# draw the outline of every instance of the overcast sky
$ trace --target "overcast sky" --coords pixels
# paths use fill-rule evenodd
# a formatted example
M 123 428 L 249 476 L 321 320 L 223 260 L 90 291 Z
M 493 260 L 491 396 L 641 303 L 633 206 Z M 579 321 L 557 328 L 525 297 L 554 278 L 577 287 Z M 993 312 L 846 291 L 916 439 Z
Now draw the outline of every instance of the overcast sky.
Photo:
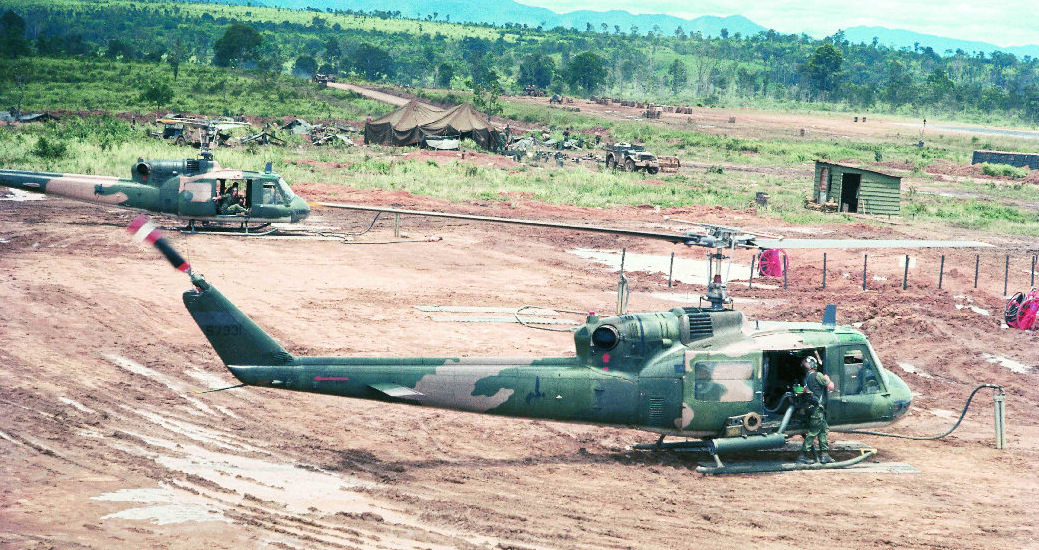
M 1036 0 L 987 0 L 970 2 L 958 0 L 877 0 L 850 2 L 839 0 L 524 0 L 516 0 L 523 4 L 547 8 L 557 12 L 566 12 L 583 9 L 601 11 L 617 9 L 635 13 L 662 13 L 690 19 L 705 15 L 741 15 L 762 26 L 786 33 L 806 33 L 819 38 L 832 34 L 837 30 L 857 26 L 880 26 L 960 39 L 982 41 L 1005 47 L 1039 44 L 1039 6 Z

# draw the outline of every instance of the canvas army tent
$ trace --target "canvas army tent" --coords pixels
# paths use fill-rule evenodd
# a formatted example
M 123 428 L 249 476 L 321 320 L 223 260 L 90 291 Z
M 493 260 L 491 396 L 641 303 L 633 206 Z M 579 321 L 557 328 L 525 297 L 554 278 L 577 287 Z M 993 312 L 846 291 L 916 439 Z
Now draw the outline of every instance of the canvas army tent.
M 425 137 L 469 138 L 485 149 L 497 149 L 499 145 L 500 133 L 483 114 L 477 111 L 468 103 L 444 110 L 413 101 L 399 109 L 378 119 L 366 122 L 365 127 L 365 144 L 371 143 L 401 146 L 421 144 Z

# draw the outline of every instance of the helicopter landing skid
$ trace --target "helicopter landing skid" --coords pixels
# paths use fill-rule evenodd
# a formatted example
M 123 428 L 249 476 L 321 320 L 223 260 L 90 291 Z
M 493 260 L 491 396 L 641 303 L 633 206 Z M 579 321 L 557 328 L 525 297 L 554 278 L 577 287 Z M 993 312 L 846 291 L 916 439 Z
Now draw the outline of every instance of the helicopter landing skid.
M 265 236 L 278 232 L 278 228 L 271 227 L 271 223 L 262 223 L 251 227 L 246 221 L 236 227 L 220 226 L 212 226 L 204 225 L 200 227 L 194 220 L 190 220 L 187 226 L 179 229 L 180 233 L 191 234 L 212 234 L 242 236 Z
M 772 461 L 735 463 L 726 465 L 716 458 L 716 466 L 705 462 L 696 468 L 696 472 L 708 475 L 782 472 L 808 470 L 842 469 L 856 465 L 876 455 L 876 449 L 862 449 L 860 455 L 848 460 L 825 464 L 821 463 L 813 463 L 805 464 L 794 462 L 778 462 Z

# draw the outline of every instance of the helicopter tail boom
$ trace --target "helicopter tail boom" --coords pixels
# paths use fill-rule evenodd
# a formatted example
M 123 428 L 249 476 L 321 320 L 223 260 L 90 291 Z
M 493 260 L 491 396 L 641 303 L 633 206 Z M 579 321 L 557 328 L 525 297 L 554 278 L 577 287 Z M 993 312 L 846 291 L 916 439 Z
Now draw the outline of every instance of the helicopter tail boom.
M 187 309 L 225 365 L 281 366 L 294 364 L 297 360 L 268 334 L 211 285 L 199 276 L 193 276 L 192 280 L 196 288 L 184 293 L 183 299 Z
M 17 170 L 0 170 L 0 185 L 26 191 L 60 196 L 90 202 L 106 204 L 120 204 L 127 199 L 127 195 L 121 192 L 111 193 L 106 190 L 119 183 L 120 179 L 116 177 L 107 176 L 37 172 Z

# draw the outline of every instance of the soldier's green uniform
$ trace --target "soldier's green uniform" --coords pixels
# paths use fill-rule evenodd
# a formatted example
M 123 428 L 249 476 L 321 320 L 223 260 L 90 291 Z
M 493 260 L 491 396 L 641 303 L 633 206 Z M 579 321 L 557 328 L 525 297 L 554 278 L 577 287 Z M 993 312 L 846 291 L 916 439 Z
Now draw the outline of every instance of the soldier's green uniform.
M 218 196 L 218 213 L 224 215 L 235 215 L 246 212 L 247 210 L 239 204 L 236 201 L 233 194 L 229 192 Z
M 814 461 L 809 453 L 812 449 L 814 441 L 818 440 L 818 461 L 825 463 L 830 463 L 834 461 L 828 454 L 828 433 L 829 429 L 825 414 L 826 396 L 825 390 L 832 387 L 832 381 L 825 375 L 813 369 L 808 371 L 804 381 L 804 386 L 808 396 L 806 412 L 808 416 L 807 430 L 805 435 L 800 462 Z

